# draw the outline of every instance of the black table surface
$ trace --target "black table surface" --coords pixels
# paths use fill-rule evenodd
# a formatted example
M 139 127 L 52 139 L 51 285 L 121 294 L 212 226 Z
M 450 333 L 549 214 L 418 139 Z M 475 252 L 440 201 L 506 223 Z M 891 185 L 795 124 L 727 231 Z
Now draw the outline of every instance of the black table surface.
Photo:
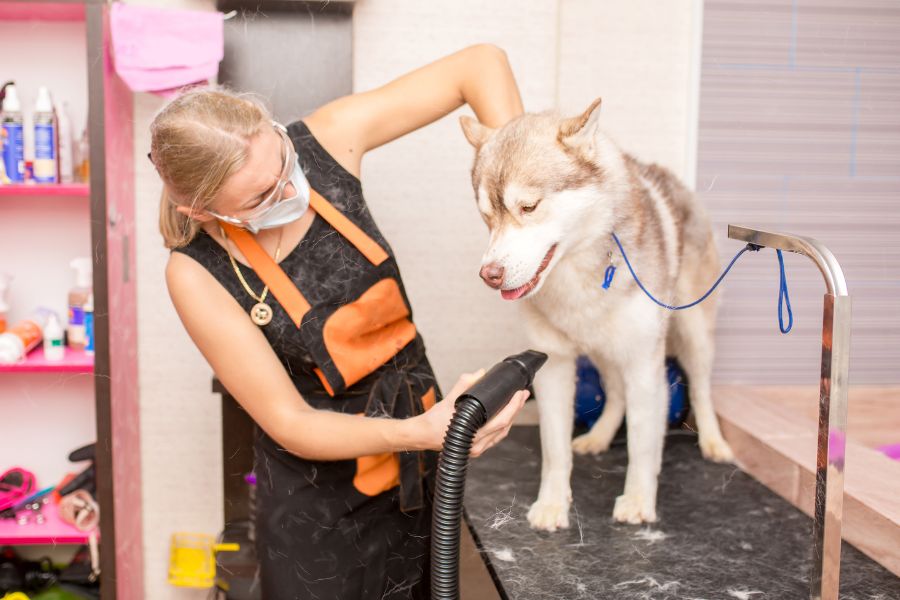
M 623 489 L 627 457 L 625 445 L 616 441 L 608 452 L 597 456 L 575 456 L 572 481 L 574 503 L 570 513 L 570 529 L 552 533 L 533 531 L 525 515 L 537 495 L 540 478 L 540 446 L 537 426 L 514 426 L 507 440 L 470 463 L 465 500 L 468 522 L 502 597 L 517 600 L 537 599 L 686 600 L 801 600 L 809 597 L 808 580 L 812 558 L 812 519 L 732 465 L 713 464 L 702 459 L 694 436 L 685 432 L 672 432 L 667 440 L 658 496 L 658 523 L 640 526 L 616 523 L 611 517 L 615 499 Z M 841 600 L 900 600 L 900 579 L 846 543 L 842 550 Z

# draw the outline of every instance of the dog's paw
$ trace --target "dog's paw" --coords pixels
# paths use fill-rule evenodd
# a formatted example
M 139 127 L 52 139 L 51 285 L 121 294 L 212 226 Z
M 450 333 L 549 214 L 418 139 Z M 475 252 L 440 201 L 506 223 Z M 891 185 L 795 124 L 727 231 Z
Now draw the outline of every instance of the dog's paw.
M 576 437 L 572 442 L 572 448 L 575 453 L 581 455 L 595 455 L 607 451 L 611 441 L 603 436 L 590 432 Z
M 569 526 L 568 514 L 569 508 L 569 502 L 543 502 L 539 500 L 534 503 L 530 508 L 527 517 L 530 524 L 533 529 L 543 530 L 553 532 L 559 529 L 567 529 Z
M 722 437 L 706 438 L 701 437 L 699 443 L 703 457 L 711 461 L 721 463 L 730 463 L 734 461 L 734 455 L 728 443 Z
M 617 497 L 614 508 L 613 516 L 616 521 L 632 524 L 650 523 L 656 522 L 657 518 L 654 503 L 646 500 L 640 495 L 635 494 L 629 495 L 627 494 Z

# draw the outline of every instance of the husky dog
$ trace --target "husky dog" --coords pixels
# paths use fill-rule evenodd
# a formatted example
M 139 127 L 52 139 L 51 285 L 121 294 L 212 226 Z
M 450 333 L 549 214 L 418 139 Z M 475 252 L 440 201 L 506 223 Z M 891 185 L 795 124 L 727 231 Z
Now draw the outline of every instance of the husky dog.
M 643 163 L 622 151 L 600 129 L 599 98 L 580 116 L 565 119 L 554 113 L 526 114 L 495 131 L 466 116 L 460 119 L 464 134 L 477 151 L 471 176 L 479 210 L 491 233 L 479 276 L 507 300 L 522 300 L 527 330 L 534 347 L 550 355 L 534 383 L 540 420 L 542 464 L 540 492 L 527 516 L 532 527 L 551 531 L 568 527 L 572 451 L 590 455 L 606 451 L 627 412 L 628 463 L 624 492 L 615 500 L 614 519 L 633 524 L 656 521 L 657 480 L 661 466 L 669 397 L 664 363 L 667 355 L 676 357 L 687 374 L 702 454 L 711 461 L 732 461 L 732 452 L 720 432 L 710 396 L 710 378 L 714 352 L 715 296 L 695 307 L 673 313 L 652 302 L 635 284 L 613 239 L 616 233 L 642 283 L 660 300 L 670 305 L 694 300 L 709 288 L 720 267 L 709 220 L 691 192 L 664 168 Z M 588 433 L 572 440 L 577 355 L 588 355 L 603 374 L 607 400 L 602 416 Z M 608 266 L 619 268 L 609 290 L 601 287 Z

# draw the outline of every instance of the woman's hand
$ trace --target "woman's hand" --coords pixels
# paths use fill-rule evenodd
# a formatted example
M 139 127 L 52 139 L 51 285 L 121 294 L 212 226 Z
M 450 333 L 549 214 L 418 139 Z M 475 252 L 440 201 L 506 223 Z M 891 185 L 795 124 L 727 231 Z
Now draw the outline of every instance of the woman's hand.
M 483 369 L 475 373 L 463 374 L 444 399 L 425 413 L 411 420 L 414 427 L 421 428 L 423 434 L 422 445 L 424 449 L 438 450 L 442 448 L 444 438 L 454 412 L 456 399 L 485 374 Z M 514 394 L 511 400 L 502 410 L 479 429 L 473 441 L 471 456 L 477 457 L 502 440 L 508 434 L 514 418 L 529 396 L 528 390 L 520 390 Z

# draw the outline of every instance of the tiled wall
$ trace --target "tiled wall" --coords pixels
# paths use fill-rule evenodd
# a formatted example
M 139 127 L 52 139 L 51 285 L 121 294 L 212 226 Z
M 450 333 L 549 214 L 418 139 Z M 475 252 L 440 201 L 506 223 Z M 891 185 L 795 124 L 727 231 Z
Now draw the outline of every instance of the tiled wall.
M 722 236 L 719 245 L 723 259 L 730 258 L 741 246 L 724 238 L 727 222 L 817 237 L 833 251 L 843 267 L 853 299 L 851 383 L 898 383 L 900 355 L 900 242 L 897 234 L 900 210 L 900 2 L 871 0 L 849 3 L 832 0 L 708 0 L 705 4 L 697 187 Z M 717 379 L 724 382 L 783 383 L 818 383 L 823 284 L 820 274 L 806 257 L 785 256 L 795 319 L 794 331 L 785 337 L 778 333 L 776 311 L 778 272 L 773 251 L 744 257 L 727 282 L 719 323 Z

